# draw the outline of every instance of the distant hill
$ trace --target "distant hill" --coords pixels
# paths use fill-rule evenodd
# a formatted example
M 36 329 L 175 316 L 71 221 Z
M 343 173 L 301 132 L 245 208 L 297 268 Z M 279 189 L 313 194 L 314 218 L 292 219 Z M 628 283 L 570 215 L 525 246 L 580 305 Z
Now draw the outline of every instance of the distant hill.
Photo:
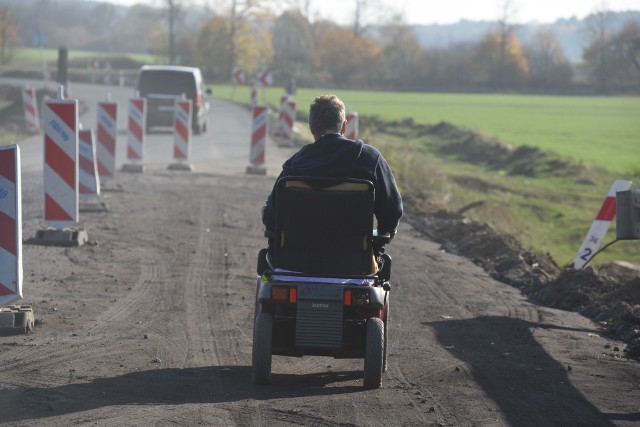
M 415 25 L 411 26 L 418 40 L 423 48 L 442 48 L 461 43 L 471 43 L 476 42 L 485 35 L 487 31 L 496 26 L 496 22 L 463 20 L 454 24 L 441 25 L 437 24 L 427 25 Z M 526 43 L 531 40 L 539 29 L 550 27 L 563 49 L 567 59 L 573 62 L 580 62 L 582 55 L 582 51 L 586 44 L 586 36 L 585 31 L 586 23 L 589 18 L 579 19 L 573 17 L 568 19 L 561 19 L 549 24 L 532 23 L 521 25 L 517 34 L 522 43 Z M 611 12 L 613 30 L 617 30 L 629 20 L 635 20 L 640 21 L 640 11 L 628 11 L 624 12 Z

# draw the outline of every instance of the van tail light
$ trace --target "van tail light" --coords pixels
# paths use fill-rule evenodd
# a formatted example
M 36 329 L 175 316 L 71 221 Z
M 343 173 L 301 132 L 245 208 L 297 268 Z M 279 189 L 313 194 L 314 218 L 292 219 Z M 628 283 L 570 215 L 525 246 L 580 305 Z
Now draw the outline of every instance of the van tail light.
M 297 301 L 297 288 L 293 287 L 289 289 L 289 303 L 296 303 Z
M 197 93 L 194 100 L 195 106 L 200 107 L 202 102 L 202 95 Z

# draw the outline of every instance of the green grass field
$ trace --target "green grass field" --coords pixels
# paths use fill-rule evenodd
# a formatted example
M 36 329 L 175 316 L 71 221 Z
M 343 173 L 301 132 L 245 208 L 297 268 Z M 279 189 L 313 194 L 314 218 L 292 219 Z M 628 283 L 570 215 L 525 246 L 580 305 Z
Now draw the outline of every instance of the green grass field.
M 33 65 L 37 66 L 41 64 L 42 59 L 50 63 L 56 63 L 58 56 L 58 49 L 53 49 L 21 48 L 15 50 L 12 62 L 15 64 Z M 154 63 L 156 59 L 154 56 L 146 54 L 133 54 L 127 53 L 105 52 L 70 50 L 69 55 L 70 60 L 85 58 L 95 58 L 99 59 L 105 57 L 127 57 L 142 63 Z
M 400 120 L 412 117 L 416 123 L 433 124 L 444 121 L 479 131 L 486 135 L 496 137 L 512 145 L 530 145 L 553 151 L 589 165 L 594 165 L 625 175 L 640 174 L 640 97 L 587 97 L 516 95 L 407 93 L 371 91 L 348 91 L 336 90 L 335 93 L 343 99 L 348 107 L 362 115 L 376 115 L 385 120 Z M 248 87 L 239 87 L 234 90 L 231 86 L 215 86 L 216 96 L 247 103 L 249 97 Z M 306 112 L 310 103 L 316 95 L 333 91 L 322 89 L 301 89 L 296 96 L 298 110 Z M 259 99 L 277 106 L 282 88 L 270 88 L 265 91 L 260 90 Z
M 483 201 L 483 205 L 466 213 L 470 218 L 489 224 L 498 230 L 516 236 L 526 248 L 551 253 L 560 265 L 568 264 L 574 257 L 614 179 L 632 180 L 636 189 L 640 183 L 640 98 L 608 97 L 583 97 L 471 94 L 446 94 L 338 91 L 319 89 L 300 89 L 296 97 L 299 111 L 305 115 L 312 98 L 321 93 L 334 92 L 344 100 L 348 107 L 363 115 L 377 116 L 387 121 L 411 118 L 417 123 L 432 124 L 445 121 L 481 132 L 488 137 L 499 137 L 502 141 L 516 146 L 525 144 L 556 152 L 589 166 L 581 177 L 560 177 L 545 175 L 534 177 L 510 176 L 482 165 L 461 162 L 450 156 L 442 156 L 435 147 L 443 141 L 436 136 L 418 136 L 410 129 L 392 134 L 360 134 L 364 139 L 379 148 L 392 165 L 403 193 L 426 198 L 454 211 L 476 201 Z M 615 244 L 593 260 L 595 264 L 618 259 L 637 263 L 640 259 L 640 241 Z M 248 87 L 214 86 L 214 96 L 243 103 L 249 103 Z M 279 87 L 259 91 L 259 101 L 277 105 L 282 92 Z M 467 178 L 483 183 L 488 189 L 477 189 L 456 183 Z M 615 239 L 615 221 L 606 237 L 605 242 Z

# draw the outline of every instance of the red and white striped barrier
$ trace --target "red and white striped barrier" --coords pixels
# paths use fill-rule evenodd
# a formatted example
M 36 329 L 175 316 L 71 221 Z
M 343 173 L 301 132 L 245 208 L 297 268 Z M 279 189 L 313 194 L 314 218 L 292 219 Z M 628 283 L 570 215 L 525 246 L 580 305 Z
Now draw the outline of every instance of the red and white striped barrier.
M 296 105 L 295 101 L 289 99 L 284 102 L 280 124 L 281 138 L 285 141 L 291 143 L 293 138 L 293 128 L 295 120 L 296 114 Z
M 25 87 L 22 91 L 22 95 L 23 105 L 25 120 L 25 125 L 28 132 L 35 133 L 39 132 L 40 128 L 38 115 L 38 111 L 36 93 L 36 89 L 29 87 Z
M 247 169 L 247 173 L 262 174 L 266 174 L 266 169 L 264 168 L 265 158 L 265 152 L 268 124 L 268 110 L 266 106 L 262 105 L 255 105 L 253 109 L 252 134 L 251 141 L 250 157 L 249 159 L 250 165 Z
M 289 99 L 289 95 L 288 94 L 285 94 L 281 95 L 278 113 L 278 119 L 277 126 L 275 130 L 274 135 L 280 137 L 282 134 L 282 120 L 284 112 L 285 105 L 286 103 Z
M 191 100 L 182 100 L 176 99 L 174 106 L 174 159 L 178 161 L 188 161 L 190 157 L 191 135 L 192 109 L 192 105 Z
M 23 277 L 22 264 L 22 239 L 21 206 L 21 174 L 20 151 L 18 145 L 0 146 L 0 307 L 10 304 L 22 298 L 22 281 Z
M 79 205 L 78 200 L 78 101 L 60 98 L 46 101 L 43 110 L 44 140 L 44 196 L 45 200 L 44 221 L 53 227 L 62 228 L 76 224 L 78 220 Z
M 128 117 L 127 150 L 127 159 L 135 163 L 141 162 L 143 160 L 144 150 L 146 118 L 146 99 L 142 98 L 135 98 L 130 100 L 129 105 Z
M 115 177 L 115 164 L 117 131 L 117 102 L 98 102 L 97 115 L 97 143 L 96 148 L 98 171 L 99 177 L 106 179 Z
M 347 123 L 346 126 L 345 137 L 352 140 L 356 140 L 358 136 L 359 122 L 359 118 L 358 113 L 354 112 L 348 112 L 346 115 L 346 119 Z
M 577 255 L 573 261 L 573 267 L 579 269 L 586 266 L 597 251 L 608 230 L 609 227 L 616 215 L 616 193 L 619 191 L 625 191 L 631 189 L 631 181 L 615 180 L 596 217 L 579 250 Z
M 96 147 L 94 143 L 94 132 L 90 129 L 81 129 L 79 132 L 79 196 L 84 199 L 97 197 L 100 193 L 100 183 L 97 169 L 96 156 Z

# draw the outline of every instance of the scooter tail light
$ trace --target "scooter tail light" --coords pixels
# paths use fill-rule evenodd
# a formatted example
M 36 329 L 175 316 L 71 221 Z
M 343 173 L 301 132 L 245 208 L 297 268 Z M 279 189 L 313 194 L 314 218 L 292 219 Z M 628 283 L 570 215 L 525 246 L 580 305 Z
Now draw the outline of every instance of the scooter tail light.
M 349 306 L 352 305 L 352 291 L 348 289 L 344 291 L 344 304 L 345 306 Z

